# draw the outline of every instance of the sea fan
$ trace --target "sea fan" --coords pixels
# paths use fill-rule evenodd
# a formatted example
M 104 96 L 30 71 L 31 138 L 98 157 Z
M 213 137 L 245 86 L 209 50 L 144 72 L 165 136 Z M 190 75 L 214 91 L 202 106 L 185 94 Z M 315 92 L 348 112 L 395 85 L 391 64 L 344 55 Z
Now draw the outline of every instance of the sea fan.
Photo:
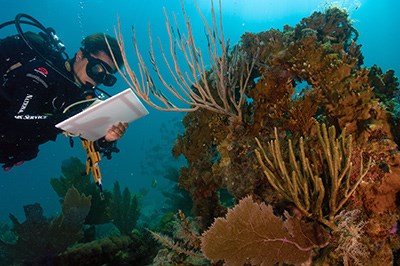
M 317 224 L 305 223 L 285 212 L 286 219 L 285 221 L 281 218 L 274 215 L 272 207 L 263 203 L 259 204 L 253 201 L 251 197 L 246 197 L 239 202 L 233 209 L 229 210 L 225 218 L 217 218 L 209 230 L 203 233 L 202 240 L 202 251 L 205 257 L 215 262 L 220 260 L 224 260 L 226 265 L 236 266 L 241 266 L 245 264 L 260 265 L 274 265 L 278 263 L 294 264 L 297 265 L 305 262 L 310 261 L 313 249 L 323 247 L 328 244 L 328 233 Z

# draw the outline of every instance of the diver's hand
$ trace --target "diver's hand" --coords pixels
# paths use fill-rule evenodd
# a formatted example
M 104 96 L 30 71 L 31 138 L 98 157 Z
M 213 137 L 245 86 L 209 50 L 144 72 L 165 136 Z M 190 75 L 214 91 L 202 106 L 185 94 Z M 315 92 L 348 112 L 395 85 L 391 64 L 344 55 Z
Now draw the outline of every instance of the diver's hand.
M 105 140 L 109 142 L 118 140 L 123 136 L 125 132 L 128 127 L 128 124 L 126 123 L 120 122 L 116 125 L 114 125 L 110 128 L 105 136 Z

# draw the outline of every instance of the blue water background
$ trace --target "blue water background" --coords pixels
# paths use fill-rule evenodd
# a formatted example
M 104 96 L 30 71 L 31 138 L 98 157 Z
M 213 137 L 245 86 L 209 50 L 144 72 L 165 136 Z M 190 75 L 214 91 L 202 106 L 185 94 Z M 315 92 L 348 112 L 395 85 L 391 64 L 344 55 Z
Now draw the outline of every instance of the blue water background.
M 148 0 L 144 1 L 122 0 L 46 0 L 30 1 L 26 0 L 10 1 L 1 0 L 0 22 L 12 20 L 17 13 L 26 13 L 36 18 L 46 26 L 53 27 L 66 46 L 70 57 L 76 52 L 83 37 L 94 32 L 105 32 L 113 36 L 118 16 L 121 21 L 121 28 L 125 38 L 127 51 L 132 65 L 136 65 L 131 39 L 131 26 L 135 26 L 140 49 L 146 58 L 148 47 L 148 26 L 150 22 L 153 37 L 159 36 L 163 44 L 168 45 L 163 8 L 170 14 L 175 13 L 179 19 L 182 15 L 180 0 Z M 118 145 L 121 151 L 110 160 L 102 159 L 101 165 L 104 187 L 109 190 L 117 179 L 123 187 L 127 186 L 133 193 L 145 188 L 149 191 L 143 202 L 146 211 L 150 212 L 163 206 L 163 200 L 160 191 L 170 185 L 163 176 L 169 166 L 178 167 L 185 163 L 184 159 L 174 159 L 170 152 L 177 134 L 184 131 L 181 121 L 184 114 L 161 112 L 148 107 L 150 115 L 131 124 L 128 131 Z M 60 168 L 62 161 L 72 156 L 85 160 L 85 153 L 77 139 L 74 148 L 70 148 L 67 137 L 59 136 L 56 142 L 51 142 L 41 146 L 38 158 L 8 172 L 0 171 L 0 222 L 9 222 L 8 214 L 12 213 L 23 221 L 23 205 L 39 202 L 45 210 L 45 215 L 52 216 L 57 215 L 60 208 L 57 196 L 50 185 L 50 178 L 60 176 Z M 378 65 L 384 70 L 394 69 L 398 76 L 400 71 L 398 45 L 400 41 L 400 32 L 396 13 L 400 10 L 398 1 L 390 0 L 360 0 L 360 6 L 353 1 L 335 1 L 341 5 L 350 9 L 354 25 L 360 34 L 358 41 L 361 45 L 365 58 L 365 66 Z M 320 10 L 330 2 L 314 0 L 289 0 L 277 2 L 272 0 L 223 0 L 223 19 L 225 35 L 234 45 L 244 32 L 257 32 L 274 28 L 282 29 L 285 24 L 294 26 L 301 18 L 309 16 L 313 11 Z M 204 34 L 202 23 L 192 0 L 184 0 L 187 14 L 190 16 L 198 46 L 204 50 L 207 44 Z M 210 4 L 208 0 L 199 1 L 199 7 L 206 17 L 210 18 Z M 114 94 L 126 88 L 126 83 L 120 78 L 116 86 L 108 91 Z M 0 31 L 0 38 L 15 32 L 13 26 Z

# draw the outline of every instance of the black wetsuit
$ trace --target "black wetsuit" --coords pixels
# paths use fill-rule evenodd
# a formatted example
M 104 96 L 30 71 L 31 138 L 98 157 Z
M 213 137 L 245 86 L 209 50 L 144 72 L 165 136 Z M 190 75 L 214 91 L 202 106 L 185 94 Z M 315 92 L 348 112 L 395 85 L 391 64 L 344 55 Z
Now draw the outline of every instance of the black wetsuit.
M 35 58 L 11 71 L 3 77 L 0 88 L 0 162 L 4 168 L 10 167 L 19 162 L 34 159 L 37 155 L 39 145 L 51 140 L 54 141 L 56 137 L 61 131 L 55 127 L 56 124 L 73 115 L 76 111 L 63 113 L 64 109 L 71 104 L 83 99 L 83 90 L 79 87 L 64 78 L 47 64 L 44 60 Z M 63 67 L 66 76 L 73 80 L 72 74 Z M 104 139 L 98 143 L 105 143 Z

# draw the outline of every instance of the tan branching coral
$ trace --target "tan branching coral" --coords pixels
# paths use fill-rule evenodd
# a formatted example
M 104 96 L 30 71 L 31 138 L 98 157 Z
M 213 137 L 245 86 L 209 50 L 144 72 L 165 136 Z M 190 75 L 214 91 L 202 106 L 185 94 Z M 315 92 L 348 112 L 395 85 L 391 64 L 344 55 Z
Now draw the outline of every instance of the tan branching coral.
M 255 151 L 258 160 L 268 181 L 274 189 L 280 193 L 286 199 L 294 203 L 301 212 L 308 217 L 315 219 L 333 229 L 338 228 L 334 222 L 334 217 L 342 208 L 356 189 L 369 169 L 370 160 L 365 170 L 362 164 L 356 180 L 352 181 L 352 136 L 345 136 L 345 129 L 337 139 L 335 127 L 331 126 L 328 131 L 325 124 L 316 123 L 316 131 L 320 146 L 320 150 L 310 158 L 306 155 L 306 151 L 303 138 L 300 138 L 298 159 L 291 140 L 288 141 L 289 155 L 287 159 L 282 156 L 281 147 L 278 136 L 277 130 L 275 128 L 275 140 L 269 142 L 267 150 L 265 150 L 258 139 L 256 139 L 259 149 Z M 289 160 L 289 165 L 284 162 Z
M 223 33 L 221 1 L 219 0 L 219 18 L 215 14 L 213 2 L 211 8 L 212 21 L 210 25 L 205 18 L 196 3 L 197 10 L 203 21 L 208 44 L 208 54 L 210 61 L 211 69 L 206 68 L 206 59 L 201 50 L 196 44 L 190 20 L 187 15 L 182 1 L 182 10 L 186 28 L 183 32 L 178 26 L 177 20 L 174 16 L 175 27 L 172 26 L 167 12 L 164 10 L 166 21 L 166 30 L 170 39 L 168 51 L 159 43 L 163 61 L 169 73 L 162 73 L 160 68 L 161 63 L 156 60 L 153 44 L 153 40 L 149 29 L 150 51 L 150 62 L 155 72 L 154 79 L 151 74 L 139 50 L 134 30 L 132 31 L 134 47 L 138 60 L 139 74 L 135 73 L 128 61 L 124 42 L 119 23 L 116 32 L 117 38 L 124 62 L 126 73 L 118 70 L 130 87 L 140 98 L 151 106 L 159 110 L 184 112 L 193 111 L 203 108 L 229 116 L 240 122 L 242 118 L 242 106 L 245 101 L 245 91 L 250 80 L 252 70 L 258 57 L 249 57 L 238 48 L 229 53 L 229 41 L 226 41 Z M 156 85 L 155 79 L 159 80 L 163 88 L 160 90 Z M 175 85 L 171 84 L 167 79 L 172 79 Z M 180 63 L 183 59 L 185 66 Z

